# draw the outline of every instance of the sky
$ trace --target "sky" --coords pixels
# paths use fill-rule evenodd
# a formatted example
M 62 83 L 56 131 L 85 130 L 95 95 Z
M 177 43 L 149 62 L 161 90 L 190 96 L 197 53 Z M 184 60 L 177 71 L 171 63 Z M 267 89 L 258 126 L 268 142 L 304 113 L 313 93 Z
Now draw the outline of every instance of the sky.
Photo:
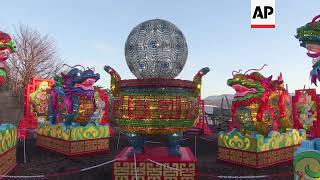
M 88 0 L 17 0 L 13 1 L 1 1 L 2 12 L 0 18 L 0 29 L 12 35 L 20 24 L 27 25 L 43 34 L 47 34 L 55 41 L 59 54 L 67 64 L 72 65 L 80 64 L 90 67 L 94 67 L 100 74 L 101 78 L 97 83 L 105 87 L 110 87 L 110 76 L 102 70 L 104 65 L 109 65 L 119 72 L 123 79 L 130 79 L 135 78 L 127 66 L 124 54 L 124 47 L 127 37 L 132 29 L 143 21 L 158 18 L 172 22 L 182 31 L 186 38 L 188 46 L 188 57 L 186 65 L 177 78 L 191 80 L 196 73 L 203 67 L 208 67 L 212 70 L 203 78 L 202 97 L 221 94 L 234 94 L 233 89 L 226 85 L 227 79 L 232 77 L 232 70 L 259 68 L 264 64 L 269 65 L 261 73 L 266 76 L 273 75 L 275 79 L 282 71 L 284 80 L 288 85 L 290 92 L 305 87 L 316 88 L 310 84 L 309 75 L 312 65 L 311 61 L 306 55 L 306 50 L 299 46 L 299 42 L 295 39 L 296 29 L 310 21 L 315 16 L 320 14 L 320 0 L 303 1 L 299 0 L 276 0 L 276 29 L 250 29 L 250 0 L 161 0 L 157 1 L 143 0 Z

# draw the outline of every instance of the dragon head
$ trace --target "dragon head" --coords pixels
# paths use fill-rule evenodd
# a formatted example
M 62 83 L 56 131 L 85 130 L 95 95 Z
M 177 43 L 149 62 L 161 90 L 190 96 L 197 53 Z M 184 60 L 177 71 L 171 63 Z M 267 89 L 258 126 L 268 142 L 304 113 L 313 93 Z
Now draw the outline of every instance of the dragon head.
M 233 75 L 233 78 L 228 80 L 227 83 L 229 86 L 233 88 L 236 92 L 234 96 L 234 100 L 237 101 L 241 101 L 253 98 L 259 98 L 263 93 L 268 82 L 269 80 L 270 82 L 270 77 L 268 78 L 264 78 L 261 74 L 257 72 L 252 73 L 248 75 L 244 74 L 237 74 Z
M 5 33 L 0 31 L 0 62 L 7 60 L 10 54 L 16 52 L 16 45 L 12 39 L 9 35 Z
M 246 73 L 252 70 L 261 70 L 267 65 L 265 65 L 260 69 L 251 69 L 242 74 L 243 73 L 237 72 L 234 74 L 235 70 L 233 73 L 233 78 L 228 80 L 227 83 L 229 86 L 233 88 L 236 92 L 234 96 L 234 101 L 243 101 L 251 99 L 256 99 L 260 98 L 265 91 L 270 90 L 282 89 L 283 88 L 283 83 L 282 74 L 280 74 L 277 80 L 272 80 L 272 76 L 266 77 L 265 77 L 257 71 L 249 74 Z
M 308 56 L 313 59 L 313 68 L 310 73 L 311 81 L 313 83 L 317 86 L 317 79 L 320 80 L 320 29 L 320 22 L 316 21 L 320 18 L 320 14 L 312 19 L 312 21 L 301 27 L 297 29 L 297 33 L 296 37 L 299 41 L 301 46 L 307 49 L 308 50 L 307 55 Z
M 99 74 L 94 72 L 94 69 L 87 69 L 83 68 L 83 70 L 77 69 L 75 65 L 67 74 L 62 74 L 65 83 L 67 87 L 71 89 L 75 88 L 77 89 L 81 89 L 85 91 L 93 91 L 94 89 L 93 84 L 100 79 L 100 75 Z

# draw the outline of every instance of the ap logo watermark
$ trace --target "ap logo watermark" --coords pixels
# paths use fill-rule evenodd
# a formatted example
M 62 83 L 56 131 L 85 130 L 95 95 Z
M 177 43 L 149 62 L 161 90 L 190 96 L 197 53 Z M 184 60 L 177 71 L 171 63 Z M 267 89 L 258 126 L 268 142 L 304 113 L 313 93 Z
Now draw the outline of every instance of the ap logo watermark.
M 251 0 L 251 28 L 275 28 L 275 0 Z

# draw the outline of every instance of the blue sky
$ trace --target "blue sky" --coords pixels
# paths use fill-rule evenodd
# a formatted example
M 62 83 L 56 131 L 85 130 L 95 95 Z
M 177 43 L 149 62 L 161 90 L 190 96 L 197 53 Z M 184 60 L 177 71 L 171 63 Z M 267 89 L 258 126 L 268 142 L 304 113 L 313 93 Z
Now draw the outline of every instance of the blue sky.
M 124 46 L 127 36 L 134 27 L 143 21 L 150 19 L 159 18 L 170 21 L 178 26 L 184 34 L 188 43 L 189 53 L 188 59 L 184 69 L 177 78 L 184 79 L 191 79 L 200 68 L 207 66 L 212 70 L 204 77 L 202 93 L 203 97 L 216 94 L 233 93 L 232 89 L 226 85 L 227 79 L 231 77 L 231 71 L 240 69 L 245 70 L 252 68 L 258 68 L 265 64 L 270 65 L 261 72 L 266 76 L 271 75 L 277 76 L 282 71 L 285 82 L 289 85 L 290 92 L 305 86 L 310 87 L 309 72 L 311 68 L 311 61 L 305 54 L 305 49 L 299 47 L 299 43 L 294 37 L 296 28 L 304 24 L 320 13 L 320 0 L 303 1 L 299 0 L 282 0 L 276 1 L 276 29 L 250 29 L 250 0 L 204 0 L 200 1 L 192 0 L 161 0 L 157 1 L 143 0 L 128 0 L 124 1 L 118 0 L 111 1 L 99 0 L 86 1 L 82 0 L 54 0 L 50 1 L 38 0 L 15 1 L 5 1 L 1 2 L 2 11 L 0 19 L 0 29 L 12 34 L 19 24 L 24 24 L 36 29 L 45 34 L 49 34 L 56 42 L 61 56 L 69 65 L 80 64 L 87 66 L 94 66 L 101 75 L 101 79 L 98 84 L 109 87 L 110 78 L 103 70 L 103 66 L 107 64 L 115 68 L 124 79 L 134 78 L 126 64 L 124 54 Z

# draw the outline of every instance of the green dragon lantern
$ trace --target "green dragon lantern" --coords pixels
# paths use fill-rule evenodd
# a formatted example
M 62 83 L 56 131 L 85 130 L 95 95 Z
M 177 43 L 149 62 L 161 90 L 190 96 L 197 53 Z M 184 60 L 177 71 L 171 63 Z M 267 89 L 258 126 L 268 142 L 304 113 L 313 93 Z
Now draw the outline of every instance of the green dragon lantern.
M 311 84 L 315 84 L 317 87 L 317 83 L 320 79 L 320 25 L 319 18 L 320 20 L 320 15 L 316 16 L 309 22 L 303 26 L 299 27 L 297 30 L 296 38 L 300 41 L 300 46 L 307 49 L 307 56 L 312 59 L 312 69 L 310 72 Z M 320 137 L 320 125 L 317 119 L 320 119 L 317 117 L 319 112 L 318 109 L 318 98 L 315 91 L 314 90 L 314 94 L 315 98 L 310 99 L 310 98 L 306 101 L 302 101 L 295 104 L 294 108 L 300 108 L 295 110 L 295 114 L 300 116 L 294 116 L 295 122 L 295 126 L 301 128 L 305 128 L 308 132 L 308 136 L 315 138 L 316 137 Z M 302 94 L 296 94 L 296 96 L 303 97 Z
M 113 115 L 121 129 L 126 132 L 133 147 L 134 152 L 142 153 L 146 136 L 151 135 L 165 135 L 169 137 L 169 153 L 175 155 L 180 155 L 179 148 L 179 143 L 182 133 L 192 127 L 198 117 L 198 99 L 201 89 L 201 79 L 209 70 L 209 68 L 203 68 L 196 74 L 193 81 L 174 79 L 182 70 L 187 58 L 187 46 L 185 38 L 180 30 L 173 24 L 167 21 L 158 19 L 143 22 L 132 30 L 126 42 L 125 49 L 126 60 L 130 70 L 138 79 L 122 80 L 120 76 L 114 69 L 109 66 L 105 66 L 105 71 L 111 75 L 111 90 L 114 96 L 114 101 L 112 109 Z
M 300 42 L 300 46 L 305 48 L 308 50 L 307 55 L 308 56 L 313 59 L 313 63 L 311 72 L 310 73 L 311 83 L 317 85 L 317 80 L 320 80 L 320 29 L 320 22 L 318 21 L 320 17 L 320 14 L 312 19 L 312 21 L 301 27 L 297 29 L 297 33 L 296 37 L 299 41 Z
M 244 134 L 258 133 L 267 136 L 270 131 L 285 131 L 293 126 L 291 119 L 291 113 L 290 109 L 291 105 L 290 101 L 290 97 L 283 84 L 282 74 L 276 80 L 272 80 L 272 76 L 268 77 L 265 77 L 257 71 L 249 74 L 249 70 L 243 74 L 239 72 L 233 74 L 233 78 L 228 80 L 227 84 L 236 90 L 232 104 L 232 121 L 231 128 L 237 128 Z
M 259 71 L 263 69 L 266 65 L 259 69 L 251 69 L 243 73 L 235 71 L 233 73 L 233 77 L 226 83 L 236 91 L 232 104 L 232 120 L 229 131 L 219 131 L 218 138 L 218 155 L 217 159 L 254 168 L 262 168 L 286 161 L 292 160 L 293 153 L 299 145 L 306 137 L 306 131 L 302 129 L 298 130 L 293 128 L 293 124 L 291 108 L 291 99 L 287 91 L 284 87 L 283 79 L 281 72 L 278 78 L 273 80 L 272 76 L 266 77 L 262 75 Z

